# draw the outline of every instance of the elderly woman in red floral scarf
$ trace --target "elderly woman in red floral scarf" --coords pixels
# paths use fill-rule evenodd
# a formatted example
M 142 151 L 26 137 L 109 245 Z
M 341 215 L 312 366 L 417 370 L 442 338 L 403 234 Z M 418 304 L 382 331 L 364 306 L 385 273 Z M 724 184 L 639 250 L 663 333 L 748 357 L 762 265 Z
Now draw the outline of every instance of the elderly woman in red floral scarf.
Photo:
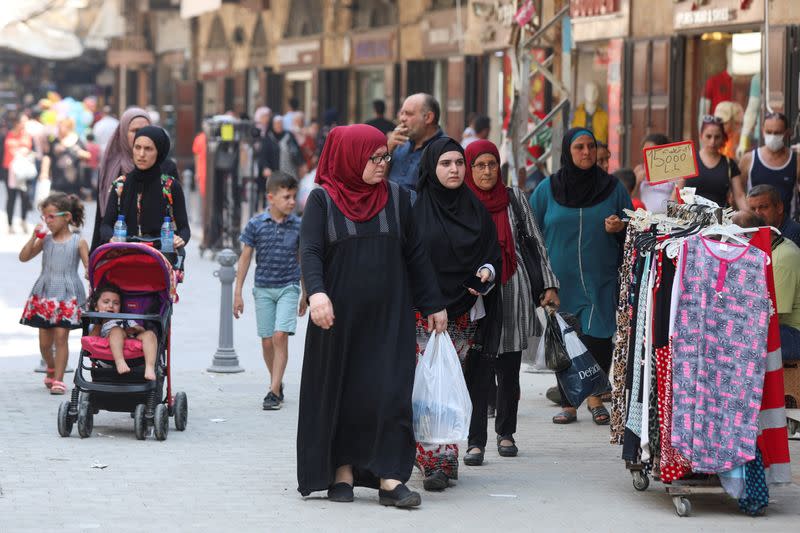
M 502 255 L 501 297 L 502 301 L 502 328 L 495 366 L 497 381 L 497 396 L 495 426 L 498 455 L 512 458 L 519 452 L 513 436 L 516 431 L 517 415 L 520 392 L 519 377 L 522 351 L 527 348 L 529 337 L 538 334 L 534 311 L 539 304 L 558 308 L 559 302 L 558 291 L 559 283 L 551 268 L 544 242 L 524 193 L 516 187 L 507 188 L 499 178 L 499 153 L 497 147 L 489 140 L 476 140 L 466 148 L 467 165 L 465 182 L 489 212 L 495 224 Z M 464 457 L 465 464 L 476 466 L 483 463 L 485 449 L 472 446 Z M 486 416 L 481 418 L 486 424 Z

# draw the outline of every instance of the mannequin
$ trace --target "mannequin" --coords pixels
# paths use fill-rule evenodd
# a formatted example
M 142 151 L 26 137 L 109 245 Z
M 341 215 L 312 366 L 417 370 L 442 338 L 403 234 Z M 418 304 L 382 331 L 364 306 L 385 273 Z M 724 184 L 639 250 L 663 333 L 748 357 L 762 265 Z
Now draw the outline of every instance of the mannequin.
M 757 133 L 756 128 L 760 112 L 761 101 L 761 75 L 758 73 L 752 77 L 750 86 L 748 102 L 744 114 L 743 122 L 740 141 L 736 151 L 737 158 L 740 159 L 750 149 L 750 137 L 753 133 Z
M 707 115 L 713 115 L 719 102 L 730 101 L 732 98 L 733 86 L 731 73 L 732 69 L 732 45 L 729 43 L 726 47 L 726 69 L 708 78 L 698 106 L 698 131 L 702 129 L 703 117 Z
M 570 127 L 584 127 L 591 130 L 598 142 L 608 143 L 608 124 L 609 120 L 607 111 L 602 108 L 600 104 L 600 89 L 596 82 L 590 81 L 584 86 L 584 102 L 577 107 Z

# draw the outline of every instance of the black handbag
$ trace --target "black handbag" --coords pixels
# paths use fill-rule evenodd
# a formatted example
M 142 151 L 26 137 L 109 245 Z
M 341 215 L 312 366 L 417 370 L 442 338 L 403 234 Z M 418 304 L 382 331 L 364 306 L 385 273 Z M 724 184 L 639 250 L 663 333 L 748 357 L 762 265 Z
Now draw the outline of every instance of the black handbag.
M 541 259 L 535 237 L 528 233 L 524 211 L 518 202 L 512 188 L 508 188 L 509 199 L 515 216 L 517 235 L 520 251 L 524 265 L 531 283 L 531 289 L 534 306 L 538 306 L 542 295 L 544 291 L 544 279 L 541 267 Z

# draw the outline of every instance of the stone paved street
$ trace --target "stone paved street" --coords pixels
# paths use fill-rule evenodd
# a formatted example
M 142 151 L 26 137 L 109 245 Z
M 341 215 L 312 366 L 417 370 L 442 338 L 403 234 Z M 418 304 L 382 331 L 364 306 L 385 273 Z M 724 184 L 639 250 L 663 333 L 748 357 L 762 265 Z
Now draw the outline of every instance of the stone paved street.
M 173 377 L 174 388 L 188 392 L 190 424 L 183 434 L 172 429 L 166 442 L 134 440 L 132 420 L 126 415 L 100 412 L 90 439 L 60 438 L 56 430 L 56 408 L 63 398 L 50 396 L 33 370 L 38 362 L 36 330 L 18 325 L 22 305 L 39 270 L 39 260 L 23 266 L 16 257 L 25 237 L 8 233 L 0 226 L 0 504 L 0 532 L 39 531 L 346 531 L 674 531 L 678 528 L 701 531 L 796 531 L 800 518 L 800 489 L 797 484 L 773 490 L 767 517 L 752 519 L 739 514 L 736 502 L 721 494 L 692 497 L 693 517 L 679 519 L 661 485 L 654 483 L 644 494 L 635 491 L 619 457 L 620 448 L 608 445 L 607 428 L 595 426 L 584 408 L 576 425 L 558 427 L 549 422 L 556 409 L 543 396 L 552 379 L 551 375 L 523 373 L 518 439 L 520 457 L 504 460 L 490 447 L 483 467 L 461 467 L 459 484 L 441 494 L 423 493 L 423 507 L 410 512 L 380 507 L 375 491 L 357 490 L 355 504 L 330 504 L 321 495 L 303 500 L 296 491 L 295 462 L 297 399 L 303 351 L 305 323 L 291 340 L 284 409 L 274 413 L 260 410 L 266 381 L 248 287 L 245 316 L 235 323 L 235 345 L 246 373 L 219 376 L 206 372 L 217 342 L 219 283 L 211 274 L 217 265 L 209 259 L 199 259 L 196 244 L 190 248 L 186 283 L 180 288 L 181 300 L 175 307 Z M 76 365 L 77 331 L 71 338 L 71 365 Z M 421 491 L 422 479 L 416 470 L 409 485 Z M 800 442 L 792 441 L 791 453 L 800 459 Z M 800 481 L 800 468 L 795 464 L 795 482 Z

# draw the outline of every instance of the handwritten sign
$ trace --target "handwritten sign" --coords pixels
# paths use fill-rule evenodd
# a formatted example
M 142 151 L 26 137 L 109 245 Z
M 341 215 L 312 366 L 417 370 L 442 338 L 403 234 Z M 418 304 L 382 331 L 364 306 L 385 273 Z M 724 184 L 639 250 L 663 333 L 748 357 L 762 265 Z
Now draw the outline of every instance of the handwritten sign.
M 643 149 L 645 166 L 648 180 L 651 184 L 673 181 L 685 178 L 697 177 L 698 173 L 694 144 L 691 140 L 663 145 L 650 147 Z

